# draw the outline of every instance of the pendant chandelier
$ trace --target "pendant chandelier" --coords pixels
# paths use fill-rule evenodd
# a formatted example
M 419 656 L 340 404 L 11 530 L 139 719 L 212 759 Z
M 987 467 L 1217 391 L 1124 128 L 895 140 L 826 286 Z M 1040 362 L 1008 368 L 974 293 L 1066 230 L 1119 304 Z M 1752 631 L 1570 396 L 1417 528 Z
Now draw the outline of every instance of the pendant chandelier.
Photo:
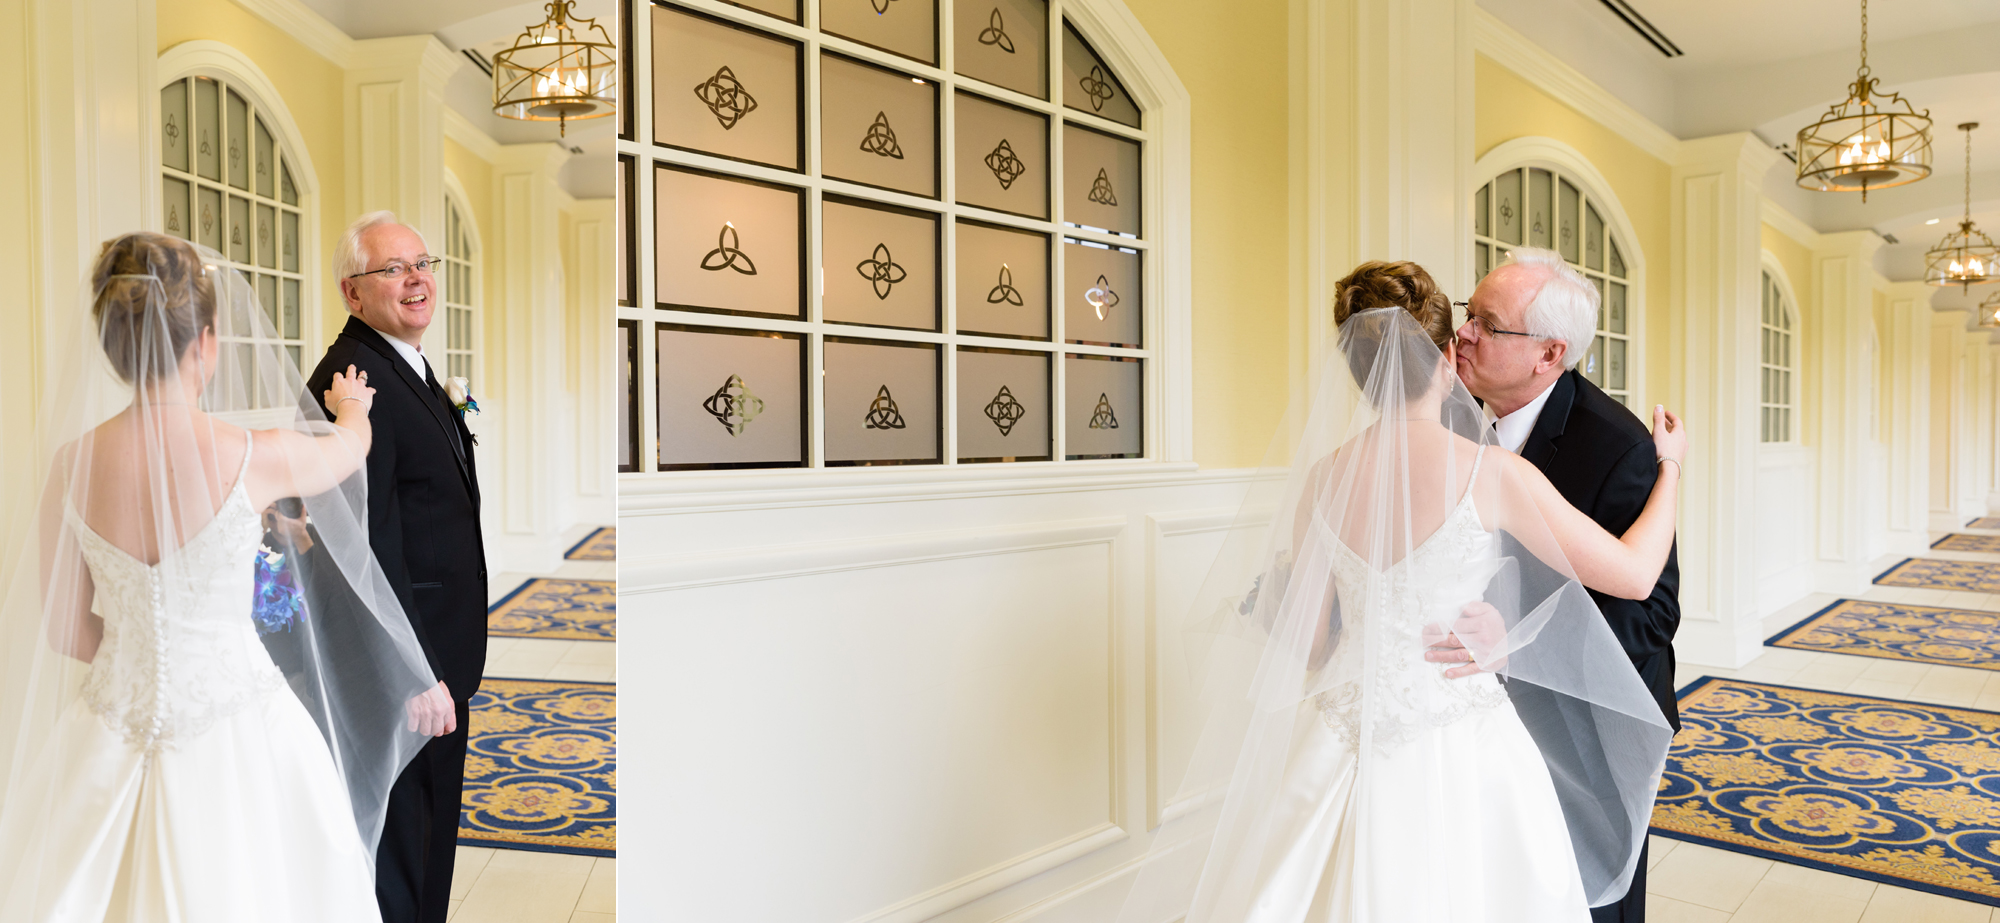
M 1957 284 L 1964 290 L 1972 286 L 2000 281 L 2000 268 L 1995 265 L 2000 259 L 2000 249 L 1987 234 L 1977 228 L 1970 217 L 1971 131 L 1979 126 L 1975 121 L 1958 125 L 1966 134 L 1965 214 L 1957 231 L 1947 234 L 1940 243 L 1926 253 L 1926 282 L 1941 287 Z
M 566 136 L 566 122 L 607 116 L 616 110 L 616 64 L 614 46 L 607 32 L 592 19 L 573 16 L 574 0 L 553 0 L 544 7 L 547 17 L 543 23 L 527 28 L 510 47 L 493 56 L 494 112 L 503 117 L 529 121 L 559 121 L 559 134 Z
M 1864 203 L 1869 190 L 1901 185 L 1922 179 L 1931 173 L 1931 121 L 1926 110 L 1920 114 L 1897 93 L 1880 94 L 1866 60 L 1867 20 L 1866 0 L 1861 1 L 1861 63 L 1845 101 L 1831 107 L 1817 122 L 1797 132 L 1797 184 L 1808 189 L 1831 192 L 1860 190 Z
M 1988 297 L 1988 298 L 1980 304 L 1976 312 L 1980 327 L 2000 327 L 2000 292 Z

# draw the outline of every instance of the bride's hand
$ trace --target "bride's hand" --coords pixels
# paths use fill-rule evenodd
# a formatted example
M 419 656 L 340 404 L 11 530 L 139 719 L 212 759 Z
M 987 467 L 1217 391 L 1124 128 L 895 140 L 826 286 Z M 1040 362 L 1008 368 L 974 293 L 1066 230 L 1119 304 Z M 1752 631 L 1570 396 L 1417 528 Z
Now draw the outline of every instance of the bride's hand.
M 1654 407 L 1652 432 L 1658 458 L 1673 460 L 1677 464 L 1683 463 L 1687 450 L 1687 429 L 1683 420 L 1660 404 Z
M 453 733 L 456 729 L 456 709 L 444 683 L 440 681 L 437 685 L 408 700 L 406 704 L 409 731 L 432 737 L 440 737 Z
M 1504 641 L 1507 629 L 1499 610 L 1485 601 L 1474 601 L 1465 606 L 1449 632 L 1439 625 L 1428 624 L 1423 627 L 1422 640 L 1426 647 L 1425 661 L 1449 665 L 1443 674 L 1447 678 L 1456 679 L 1484 672 L 1497 672 L 1505 667 L 1506 658 L 1501 656 L 1484 665 L 1476 662 L 1473 653 L 1464 643 L 1467 638 L 1480 648 L 1491 653 Z
M 335 372 L 329 388 L 325 393 L 326 406 L 330 414 L 338 418 L 341 402 L 351 400 L 359 403 L 364 416 L 371 411 L 376 391 L 367 384 L 367 375 L 365 371 L 357 372 L 355 365 L 350 365 L 345 373 Z

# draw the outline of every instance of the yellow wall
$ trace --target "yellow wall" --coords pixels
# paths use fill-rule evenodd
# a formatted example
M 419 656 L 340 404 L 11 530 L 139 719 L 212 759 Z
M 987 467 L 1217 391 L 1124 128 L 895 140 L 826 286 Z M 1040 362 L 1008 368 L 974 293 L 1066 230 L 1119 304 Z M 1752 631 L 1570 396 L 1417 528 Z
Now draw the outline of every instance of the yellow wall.
M 308 293 L 308 311 L 316 296 L 322 325 L 321 347 L 331 342 L 347 319 L 336 284 L 330 278 L 331 252 L 351 216 L 345 214 L 345 128 L 343 102 L 343 72 L 337 66 L 231 0 L 157 0 L 158 49 L 162 52 L 185 41 L 204 39 L 225 43 L 255 63 L 276 88 L 306 148 L 315 176 L 300 181 L 314 190 L 319 209 L 318 251 L 302 255 L 319 268 L 322 290 Z
M 1287 5 L 1281 0 L 1217 3 L 1194 0 L 1129 0 L 1129 5 L 1192 95 L 1192 256 L 1194 411 L 1195 459 L 1205 467 L 1258 465 L 1285 409 L 1288 300 L 1288 122 Z
M 1475 159 L 1512 138 L 1535 136 L 1553 138 L 1577 150 L 1603 175 L 1632 225 L 1637 239 L 1626 243 L 1644 255 L 1646 269 L 1641 347 L 1645 358 L 1645 393 L 1656 400 L 1668 393 L 1670 214 L 1670 166 L 1602 125 L 1550 97 L 1513 72 L 1484 56 L 1475 56 Z M 1483 183 L 1488 177 L 1473 177 L 1475 183 Z

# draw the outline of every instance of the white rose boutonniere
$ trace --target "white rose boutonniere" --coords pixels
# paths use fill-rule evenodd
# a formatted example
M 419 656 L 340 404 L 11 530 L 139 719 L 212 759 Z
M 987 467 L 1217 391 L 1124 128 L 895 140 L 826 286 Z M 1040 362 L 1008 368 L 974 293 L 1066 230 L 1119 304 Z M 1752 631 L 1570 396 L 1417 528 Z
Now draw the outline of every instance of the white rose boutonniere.
M 469 393 L 469 384 L 467 378 L 460 376 L 455 376 L 447 379 L 445 386 L 447 396 L 456 410 L 462 414 L 469 412 L 475 414 L 479 413 L 479 407 L 476 401 Z

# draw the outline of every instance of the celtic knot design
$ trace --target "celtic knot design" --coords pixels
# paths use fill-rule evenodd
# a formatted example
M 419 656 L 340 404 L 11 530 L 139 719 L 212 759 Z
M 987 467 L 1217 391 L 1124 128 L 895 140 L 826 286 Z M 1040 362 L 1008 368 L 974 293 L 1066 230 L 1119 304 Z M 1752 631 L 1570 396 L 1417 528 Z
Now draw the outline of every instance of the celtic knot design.
M 1099 275 L 1093 286 L 1085 291 L 1084 296 L 1086 303 L 1092 305 L 1099 320 L 1105 320 L 1105 311 L 1118 305 L 1120 301 L 1118 294 L 1110 288 L 1109 280 L 1103 275 Z
M 1024 417 L 1026 410 L 1025 406 L 1016 400 L 1007 387 L 1003 385 L 995 396 L 984 408 L 984 414 L 996 425 L 1003 437 L 1010 435 L 1012 427 Z
M 860 150 L 895 159 L 905 159 L 896 136 L 886 117 L 886 112 L 878 111 L 877 117 L 871 124 L 860 144 Z
M 242 156 L 238 143 L 235 139 L 231 139 L 228 151 L 228 157 L 232 172 L 238 165 Z
M 765 403 L 748 389 L 747 384 L 739 375 L 731 374 L 720 387 L 703 402 L 703 408 L 729 431 L 732 437 L 740 435 L 748 424 L 765 410 Z
M 758 273 L 754 263 L 748 255 L 739 248 L 740 242 L 738 233 L 731 222 L 726 222 L 719 231 L 717 247 L 704 255 L 700 265 L 703 270 L 718 271 L 733 269 L 741 274 L 754 276 Z
M 885 300 L 889 295 L 894 284 L 905 281 L 907 273 L 904 267 L 894 261 L 886 244 L 878 243 L 870 259 L 866 259 L 857 264 L 856 269 L 861 276 L 870 281 L 879 300 Z
M 998 282 L 989 292 L 986 298 L 987 303 L 992 304 L 1006 303 L 1016 306 L 1023 306 L 1024 302 L 1021 293 L 1014 287 L 1010 267 L 1003 263 L 998 278 Z
M 1016 155 L 1007 139 L 1002 139 L 996 148 L 984 157 L 984 162 L 994 174 L 1004 190 L 1011 188 L 1011 184 L 1026 172 L 1026 166 Z
M 207 203 L 203 203 L 201 207 L 200 218 L 200 231 L 203 237 L 208 237 L 214 226 L 214 217 L 210 208 Z
M 1108 206 L 1116 207 L 1118 203 L 1106 169 L 1101 167 L 1089 192 L 1088 197 L 1089 201 Z
M 1089 73 L 1079 80 L 1079 85 L 1090 101 L 1094 112 L 1101 112 L 1105 104 L 1115 98 L 1116 93 L 1101 66 L 1093 65 Z
M 730 130 L 745 116 L 759 107 L 757 101 L 738 80 L 729 66 L 722 66 L 715 74 L 694 88 L 694 93 L 708 108 L 725 130 Z
M 1107 393 L 1101 393 L 1088 425 L 1089 429 L 1118 429 L 1119 425 L 1109 401 Z
M 204 157 L 213 155 L 208 131 L 204 129 L 199 133 L 198 154 Z
M 871 4 L 879 16 L 886 14 L 890 4 L 894 0 L 871 0 Z
M 260 251 L 269 246 L 270 238 L 270 229 L 268 223 L 260 221 L 258 225 L 258 233 L 257 238 Z
M 180 129 L 172 114 L 169 114 L 164 123 L 164 133 L 169 145 L 176 144 L 180 133 Z
M 995 7 L 990 14 L 988 26 L 978 36 L 979 44 L 995 46 L 1012 55 L 1016 50 L 1010 36 L 1005 32 L 1003 19 L 1000 11 Z
M 1513 219 L 1515 213 L 1510 200 L 1503 198 L 1498 209 L 1498 214 L 1503 224 Z
M 879 388 L 877 396 L 871 403 L 866 419 L 866 428 L 888 430 L 906 428 L 906 424 L 887 386 L 883 385 Z
M 1568 220 L 1563 220 L 1560 224 L 1560 239 L 1563 244 L 1568 244 L 1571 240 L 1573 236 L 1573 228 L 1571 224 Z
M 1537 235 L 1545 234 L 1543 219 L 1539 212 L 1534 212 L 1531 227 L 1531 233 Z
M 177 206 L 170 204 L 169 209 L 169 214 L 167 219 L 166 228 L 170 233 L 181 234 L 182 232 L 181 222 L 178 213 Z

